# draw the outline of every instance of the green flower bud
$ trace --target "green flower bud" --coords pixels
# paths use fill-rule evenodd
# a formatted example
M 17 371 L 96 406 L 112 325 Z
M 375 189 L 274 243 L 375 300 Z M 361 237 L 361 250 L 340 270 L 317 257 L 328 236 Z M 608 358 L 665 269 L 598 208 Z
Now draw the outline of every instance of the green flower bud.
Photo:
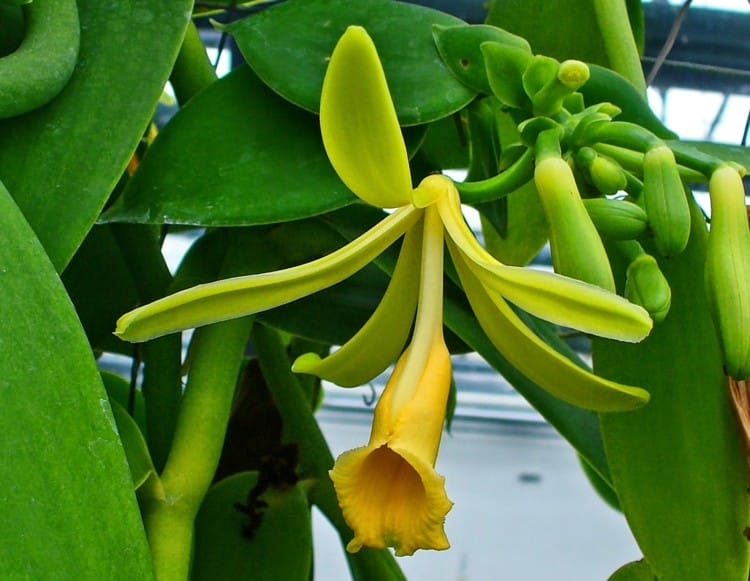
M 681 253 L 686 246 L 689 238 L 691 221 L 688 201 L 673 153 L 666 145 L 658 145 L 649 149 L 644 155 L 643 170 L 643 179 L 644 185 L 641 198 L 648 217 L 656 248 L 662 256 L 669 257 Z
M 668 314 L 671 304 L 671 290 L 667 281 L 654 257 L 644 253 L 634 259 L 627 268 L 625 289 L 624 294 L 628 300 L 643 307 L 651 316 L 654 321 L 658 323 L 663 321 Z

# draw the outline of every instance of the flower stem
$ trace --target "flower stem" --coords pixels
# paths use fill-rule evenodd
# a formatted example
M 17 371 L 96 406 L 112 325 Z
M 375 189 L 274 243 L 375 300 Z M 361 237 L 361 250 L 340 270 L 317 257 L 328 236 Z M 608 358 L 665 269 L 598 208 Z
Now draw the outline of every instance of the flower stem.
M 604 47 L 609 63 L 609 67 L 626 78 L 645 96 L 646 84 L 640 61 L 636 44 L 630 24 L 625 0 L 593 0 L 593 5 L 596 18 L 604 43 Z
M 309 498 L 312 504 L 316 505 L 336 529 L 344 546 L 353 538 L 352 532 L 344 520 L 328 472 L 333 465 L 333 457 L 296 375 L 291 372 L 291 363 L 285 346 L 278 331 L 262 325 L 256 325 L 253 330 L 252 338 L 262 371 L 270 392 L 282 419 L 284 440 L 297 442 L 300 452 L 300 467 L 303 477 L 314 477 L 317 483 L 309 490 Z M 354 578 L 366 579 L 401 580 L 405 578 L 391 554 L 385 549 L 362 548 L 358 553 L 345 553 Z
M 185 105 L 193 96 L 216 80 L 217 76 L 215 71 L 208 58 L 205 47 L 194 23 L 190 22 L 186 30 L 185 36 L 170 76 L 170 80 L 180 107 Z
M 159 580 L 183 580 L 188 578 L 191 558 L 194 519 L 214 476 L 221 452 L 239 371 L 252 322 L 252 318 L 242 318 L 208 326 L 195 331 L 193 357 L 186 389 L 181 406 L 172 447 L 161 477 L 163 496 L 144 499 L 143 505 L 144 521 L 151 548 L 155 571 Z

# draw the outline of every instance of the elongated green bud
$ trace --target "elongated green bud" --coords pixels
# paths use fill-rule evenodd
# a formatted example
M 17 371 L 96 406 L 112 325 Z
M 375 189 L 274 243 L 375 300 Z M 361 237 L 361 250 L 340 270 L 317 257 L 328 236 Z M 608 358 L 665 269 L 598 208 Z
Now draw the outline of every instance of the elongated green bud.
M 583 199 L 584 205 L 597 230 L 603 237 L 614 240 L 632 240 L 639 237 L 647 230 L 648 218 L 644 210 L 636 204 L 629 201 L 603 198 Z
M 599 191 L 606 195 L 614 194 L 625 189 L 628 182 L 627 177 L 623 169 L 614 161 L 606 157 L 598 155 L 589 168 L 589 173 L 592 181 Z
M 538 155 L 534 178 L 542 205 L 549 224 L 551 249 L 553 265 L 556 272 L 593 284 L 614 292 L 615 286 L 609 261 L 600 237 L 581 199 L 572 170 L 566 161 L 545 148 L 544 142 L 546 137 L 543 131 L 538 141 Z
M 666 145 L 658 145 L 645 152 L 643 164 L 643 188 L 641 199 L 647 214 L 656 249 L 663 256 L 668 257 L 677 255 L 685 249 L 690 233 L 690 212 L 688 202 L 673 153 Z
M 638 242 L 631 240 L 618 243 L 617 248 L 629 259 L 629 265 L 626 272 L 626 281 L 624 293 L 625 297 L 633 303 L 642 306 L 650 315 L 656 323 L 662 322 L 666 317 L 671 306 L 671 289 L 667 280 L 661 271 L 655 258 L 645 252 Z
M 711 226 L 708 240 L 705 270 L 705 286 L 712 317 L 718 336 L 724 359 L 726 374 L 738 380 L 750 378 L 750 234 L 746 210 L 744 190 L 740 175 L 735 169 L 727 165 L 720 168 L 713 173 L 709 182 L 709 191 L 711 203 Z
M 614 194 L 626 188 L 627 184 L 627 177 L 621 166 L 616 162 L 604 156 L 599 155 L 596 151 L 589 147 L 583 147 L 576 152 L 575 157 L 576 163 L 587 170 L 591 181 L 598 191 L 606 195 Z

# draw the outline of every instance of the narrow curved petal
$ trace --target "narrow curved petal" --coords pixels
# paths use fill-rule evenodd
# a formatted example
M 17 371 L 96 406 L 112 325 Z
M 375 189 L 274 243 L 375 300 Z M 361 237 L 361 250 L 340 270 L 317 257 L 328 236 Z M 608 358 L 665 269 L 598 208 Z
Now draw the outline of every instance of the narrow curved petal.
M 419 277 L 415 276 L 420 264 L 422 228 L 418 224 L 407 231 L 391 281 L 378 307 L 364 326 L 348 341 L 330 355 L 322 359 L 316 353 L 307 353 L 297 358 L 292 367 L 293 372 L 311 374 L 345 387 L 353 387 L 365 384 L 381 373 L 399 357 L 405 345 L 410 333 L 417 305 Z
M 467 260 L 472 271 L 486 289 L 493 301 L 502 303 L 504 297 L 528 312 L 552 322 L 600 336 L 626 341 L 639 341 L 646 337 L 652 328 L 652 320 L 644 309 L 615 294 L 577 280 L 550 272 L 504 265 L 492 257 L 478 242 L 464 221 L 457 195 L 452 193 L 436 203 L 449 237 Z
M 351 25 L 339 40 L 332 54 L 323 83 L 320 107 L 320 120 L 323 143 L 330 161 L 336 172 L 349 189 L 365 202 L 381 208 L 399 207 L 409 203 L 412 187 L 407 152 L 381 63 L 374 45 L 364 28 Z
M 574 363 L 550 347 L 528 328 L 501 297 L 491 298 L 458 247 L 450 240 L 448 247 L 470 304 L 481 326 L 492 343 L 509 362 L 526 376 L 553 395 L 576 406 L 601 412 L 627 411 L 644 405 L 650 397 L 647 391 L 637 387 L 624 385 L 597 376 Z
M 118 321 L 115 334 L 124 340 L 138 342 L 182 330 L 252 314 L 285 304 L 333 285 L 364 267 L 415 224 L 423 212 L 413 207 L 406 207 L 391 214 L 359 237 L 338 250 L 322 258 L 297 266 L 277 271 L 233 278 L 200 285 L 171 295 L 126 313 Z

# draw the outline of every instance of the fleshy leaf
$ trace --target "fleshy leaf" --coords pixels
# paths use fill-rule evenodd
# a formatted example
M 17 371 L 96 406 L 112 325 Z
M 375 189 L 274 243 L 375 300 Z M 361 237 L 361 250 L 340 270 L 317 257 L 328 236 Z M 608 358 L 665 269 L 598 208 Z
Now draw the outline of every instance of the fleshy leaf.
M 601 430 L 615 488 L 629 527 L 657 579 L 702 579 L 743 580 L 747 577 L 750 547 L 743 533 L 748 522 L 747 487 L 747 467 L 731 406 L 719 348 L 713 328 L 703 287 L 703 267 L 706 257 L 706 228 L 697 206 L 691 198 L 692 232 L 687 248 L 678 256 L 658 262 L 673 291 L 670 313 L 645 342 L 638 344 L 624 344 L 595 339 L 591 345 L 595 370 L 619 381 L 639 383 L 652 394 L 651 404 L 632 413 L 600 416 Z
M 277 271 L 257 275 L 237 277 L 197 286 L 168 296 L 123 315 L 118 322 L 116 334 L 125 340 L 137 342 L 185 329 L 252 314 L 284 304 L 328 287 L 346 278 L 369 263 L 414 224 L 422 212 L 411 206 L 394 212 L 357 239 L 329 255 L 305 264 Z
M 621 384 L 599 377 L 579 366 L 547 345 L 524 324 L 501 297 L 491 299 L 453 241 L 448 241 L 448 247 L 465 291 L 480 324 L 491 341 L 510 363 L 530 379 L 560 399 L 583 408 L 598 411 L 624 411 L 639 408 L 649 400 L 649 393 L 640 388 Z
M 321 142 L 319 125 L 316 117 L 291 105 L 269 90 L 247 66 L 242 66 L 212 84 L 189 101 L 160 132 L 115 204 L 104 213 L 101 221 L 188 224 L 207 226 L 229 226 L 274 223 L 312 216 L 351 204 L 356 199 L 339 180 L 326 157 Z
M 480 93 L 492 94 L 486 72 L 487 64 L 482 53 L 481 45 L 485 42 L 494 42 L 521 50 L 531 56 L 531 50 L 528 42 L 524 39 L 495 26 L 482 24 L 469 26 L 433 26 L 433 33 L 436 45 L 441 56 L 456 77 L 469 87 Z
M 420 229 L 413 228 L 406 235 L 392 279 L 382 300 L 370 319 L 350 340 L 323 360 L 316 353 L 307 353 L 296 360 L 292 368 L 295 372 L 312 374 L 345 387 L 353 387 L 365 384 L 381 373 L 398 358 L 408 338 L 417 304 L 419 278 L 415 274 L 419 270 L 420 244 Z
M 400 125 L 415 125 L 432 122 L 458 111 L 477 95 L 456 79 L 439 56 L 433 40 L 432 25 L 455 26 L 464 22 L 444 12 L 410 3 L 387 0 L 287 0 L 260 12 L 234 22 L 225 29 L 233 35 L 246 60 L 264 82 L 275 91 L 296 105 L 313 112 L 319 112 L 321 88 L 328 60 L 335 45 L 348 26 L 357 25 L 366 28 L 377 46 L 390 86 Z
M 236 504 L 245 504 L 248 500 L 248 494 L 258 483 L 258 475 L 254 472 L 243 472 L 226 478 L 210 489 L 196 518 L 196 540 L 192 577 L 198 581 L 222 579 L 242 579 L 249 578 L 263 580 L 308 579 L 312 565 L 312 539 L 309 507 L 302 483 L 285 489 L 270 488 L 262 496 L 262 501 L 268 503 L 262 518 L 251 539 L 243 536 L 243 528 L 249 524 L 249 518 L 236 508 Z
M 136 422 L 116 400 L 110 400 L 114 417 L 117 424 L 118 430 L 125 452 L 133 481 L 134 490 L 137 490 L 151 475 L 156 473 L 144 438 Z
M 0 175 L 30 224 L 40 238 L 58 273 L 62 271 L 94 222 L 124 170 L 153 115 L 154 109 L 170 72 L 190 18 L 192 3 L 182 0 L 156 4 L 150 0 L 100 2 L 96 0 L 78 0 L 81 40 L 78 63 L 72 77 L 61 94 L 46 106 L 27 115 L 0 122 Z
M 85 579 L 117 579 L 127 570 L 127 578 L 147 580 L 153 578 L 150 555 L 125 458 L 92 353 L 72 305 L 47 255 L 5 188 L 0 183 L 0 226 L 4 235 L 0 250 L 0 304 L 4 313 L 0 320 L 0 347 L 5 355 L 0 360 L 0 422 L 3 431 L 0 452 L 0 481 L 2 485 L 0 548 L 0 578 L 5 579 Z
M 407 152 L 381 63 L 374 44 L 363 27 L 350 26 L 339 41 L 331 57 L 322 88 L 320 111 L 321 132 L 325 148 L 332 165 L 343 182 L 359 197 L 372 205 L 385 208 L 402 206 L 409 203 L 412 186 Z

